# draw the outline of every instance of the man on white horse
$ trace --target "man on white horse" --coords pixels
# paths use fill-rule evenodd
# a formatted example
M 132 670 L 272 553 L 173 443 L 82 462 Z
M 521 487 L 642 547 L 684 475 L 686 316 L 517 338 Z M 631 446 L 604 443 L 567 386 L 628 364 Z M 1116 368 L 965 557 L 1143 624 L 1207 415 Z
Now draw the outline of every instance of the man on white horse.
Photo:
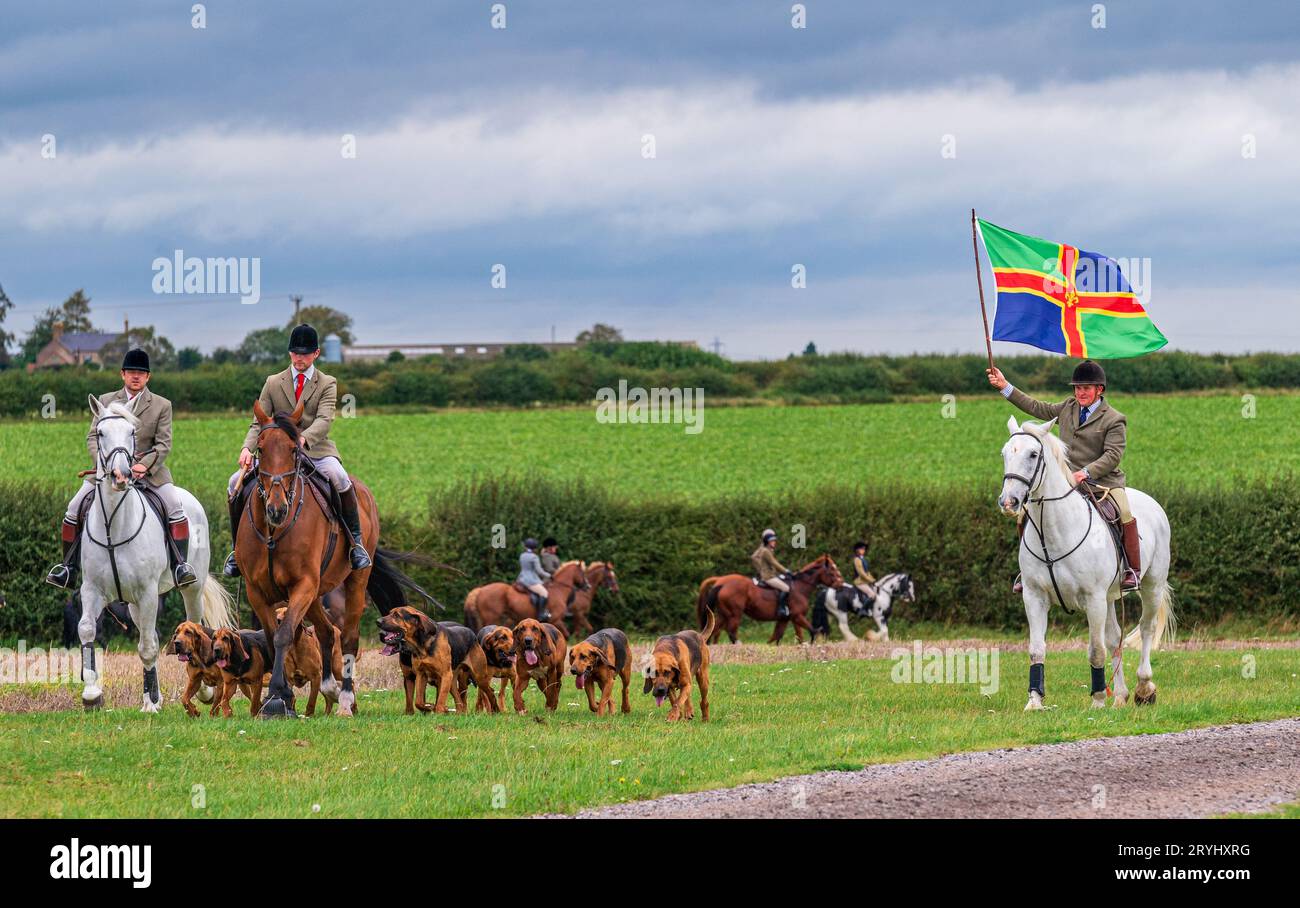
M 1119 510 L 1126 567 L 1120 588 L 1127 593 L 1140 587 L 1140 555 L 1138 530 L 1125 489 L 1126 478 L 1119 466 L 1126 447 L 1126 417 L 1105 400 L 1106 376 L 1100 364 L 1086 359 L 1077 366 L 1072 375 L 1073 396 L 1060 403 L 1046 403 L 1033 398 L 1013 386 L 995 366 L 987 370 L 990 384 L 1023 411 L 1041 420 L 1057 419 L 1061 440 L 1067 446 L 1067 456 L 1075 484 L 1088 482 L 1107 490 Z M 1022 593 L 1022 581 L 1019 574 L 1012 588 L 1015 593 Z M 1024 535 L 1023 515 L 1017 524 L 1018 532 Z
M 133 479 L 144 483 L 157 493 L 166 508 L 169 535 L 175 546 L 173 577 L 177 587 L 185 587 L 197 582 L 197 576 L 188 561 L 189 523 L 182 503 L 165 462 L 172 445 L 172 404 L 168 399 L 153 393 L 147 387 L 151 374 L 148 352 L 142 349 L 131 349 L 124 356 L 120 373 L 124 388 L 98 396 L 99 403 L 106 406 L 114 402 L 130 405 L 139 424 L 135 434 L 137 451 L 127 453 L 134 460 L 131 469 Z M 62 525 L 63 559 L 48 572 L 45 581 L 59 588 L 68 589 L 75 587 L 80 543 L 82 506 L 96 485 L 87 477 L 69 503 Z M 92 424 L 87 436 L 87 447 L 93 464 L 99 461 L 98 440 L 92 415 Z

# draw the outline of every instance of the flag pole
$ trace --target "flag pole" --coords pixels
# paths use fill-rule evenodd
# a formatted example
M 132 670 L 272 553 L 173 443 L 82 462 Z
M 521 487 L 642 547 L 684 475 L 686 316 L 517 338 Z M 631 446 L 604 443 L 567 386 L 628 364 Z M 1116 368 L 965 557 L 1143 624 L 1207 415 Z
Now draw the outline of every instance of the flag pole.
M 982 284 L 982 277 L 978 252 L 978 247 L 975 209 L 972 208 L 971 215 L 972 239 L 975 261 L 980 303 L 988 359 L 989 369 L 994 368 L 994 363 Z

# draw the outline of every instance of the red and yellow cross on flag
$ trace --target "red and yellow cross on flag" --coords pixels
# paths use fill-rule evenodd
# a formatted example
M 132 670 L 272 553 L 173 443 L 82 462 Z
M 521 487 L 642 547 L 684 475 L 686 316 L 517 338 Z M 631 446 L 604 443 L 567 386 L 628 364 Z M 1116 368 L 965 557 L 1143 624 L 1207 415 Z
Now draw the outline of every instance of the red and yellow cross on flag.
M 979 233 L 993 268 L 998 293 L 992 339 L 1023 343 L 1072 357 L 1110 359 L 1138 356 L 1163 348 L 1168 342 L 1153 323 L 1115 259 L 1067 245 L 1011 231 L 978 218 Z

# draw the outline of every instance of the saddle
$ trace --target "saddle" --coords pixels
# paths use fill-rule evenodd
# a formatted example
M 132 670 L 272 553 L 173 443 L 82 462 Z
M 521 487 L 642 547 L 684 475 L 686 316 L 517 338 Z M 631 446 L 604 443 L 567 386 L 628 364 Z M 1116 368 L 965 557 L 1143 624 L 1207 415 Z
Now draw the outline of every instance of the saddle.
M 135 486 L 146 504 L 158 518 L 163 530 L 165 545 L 167 549 L 171 566 L 175 567 L 180 562 L 180 553 L 170 532 L 166 506 L 154 488 L 143 482 L 136 482 Z M 78 516 L 78 545 L 80 545 L 80 535 L 83 531 L 90 510 L 97 496 L 97 488 L 92 488 L 84 498 Z
M 512 588 L 519 593 L 527 595 L 534 608 L 540 609 L 543 603 L 543 599 L 535 592 L 522 584 L 519 580 L 512 582 Z
M 1119 510 L 1117 504 L 1112 500 L 1109 489 L 1094 487 L 1088 483 L 1080 483 L 1076 489 L 1091 503 L 1108 527 L 1115 543 L 1122 550 L 1122 529 Z

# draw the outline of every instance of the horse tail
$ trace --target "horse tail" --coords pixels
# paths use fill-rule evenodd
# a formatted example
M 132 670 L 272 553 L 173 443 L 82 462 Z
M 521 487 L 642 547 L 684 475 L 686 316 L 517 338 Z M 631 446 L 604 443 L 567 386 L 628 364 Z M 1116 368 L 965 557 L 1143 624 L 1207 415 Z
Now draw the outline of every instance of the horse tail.
M 716 599 L 716 592 L 715 587 L 718 577 L 708 577 L 700 584 L 697 599 L 697 616 L 700 626 L 704 627 L 706 604 L 712 606 Z
M 706 644 L 710 639 L 716 627 L 715 616 L 711 607 L 706 606 L 708 613 L 708 617 L 706 625 L 700 633 Z M 716 589 L 710 591 L 710 598 L 716 601 Z
M 1152 649 L 1158 649 L 1162 642 L 1173 642 L 1176 636 L 1177 618 L 1174 608 L 1174 592 L 1171 584 L 1166 581 L 1156 591 L 1157 603 L 1153 644 Z M 1125 646 L 1136 646 L 1141 643 L 1140 622 L 1123 640 Z
M 209 574 L 204 579 L 201 591 L 201 613 L 204 624 L 213 629 L 236 627 L 231 615 L 235 599 L 214 575 Z
M 433 560 L 419 554 L 399 551 L 378 547 L 374 553 L 372 569 L 367 582 L 367 591 L 382 616 L 393 609 L 406 604 L 405 590 L 410 590 L 442 610 L 443 605 L 398 568 L 397 564 L 412 564 L 427 566 L 436 564 Z
M 477 601 L 480 588 L 474 588 L 468 594 L 464 602 L 465 622 L 467 627 L 477 633 L 483 626 L 478 610 Z

